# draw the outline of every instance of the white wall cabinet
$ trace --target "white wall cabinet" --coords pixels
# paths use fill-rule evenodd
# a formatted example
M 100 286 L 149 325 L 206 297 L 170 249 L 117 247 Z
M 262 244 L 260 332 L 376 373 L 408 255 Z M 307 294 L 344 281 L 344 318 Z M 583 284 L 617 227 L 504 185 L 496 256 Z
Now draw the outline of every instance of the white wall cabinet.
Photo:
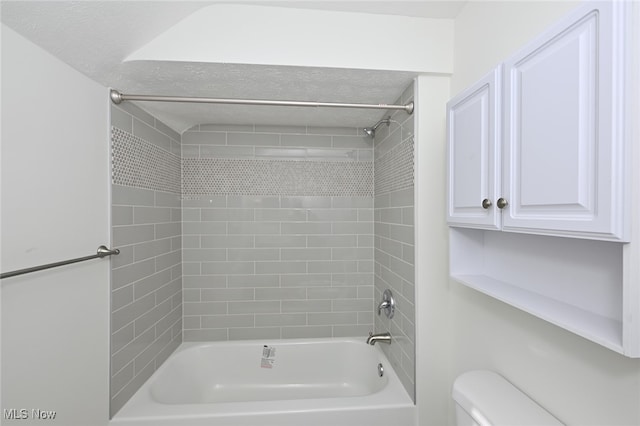
M 624 191 L 625 168 L 625 149 L 620 123 L 624 70 L 624 62 L 618 53 L 622 45 L 614 27 L 617 18 L 611 5 L 583 8 L 524 47 L 504 62 L 504 80 L 501 80 L 501 65 L 475 85 L 454 98 L 448 103 L 449 173 L 449 194 L 448 217 L 450 225 L 536 234 L 619 241 L 629 241 Z M 504 101 L 500 94 L 504 83 Z
M 630 2 L 586 2 L 567 17 L 518 51 L 477 83 L 452 99 L 447 105 L 448 161 L 448 197 L 447 216 L 450 227 L 450 272 L 455 280 L 627 356 L 640 357 L 640 269 L 636 257 L 640 252 L 638 227 L 640 220 L 630 213 L 638 209 L 640 186 L 634 169 L 640 167 L 640 154 L 631 148 L 640 131 L 632 125 L 640 100 L 627 95 L 638 85 L 638 65 L 629 58 L 640 43 L 632 37 Z

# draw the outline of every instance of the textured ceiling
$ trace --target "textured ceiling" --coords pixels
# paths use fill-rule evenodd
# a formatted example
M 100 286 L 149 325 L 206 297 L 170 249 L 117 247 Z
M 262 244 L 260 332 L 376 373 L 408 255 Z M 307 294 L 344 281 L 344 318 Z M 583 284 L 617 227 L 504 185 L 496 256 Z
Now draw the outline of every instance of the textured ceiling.
M 368 103 L 393 103 L 416 73 L 383 71 L 206 63 L 190 63 L 151 61 L 123 62 L 126 57 L 186 17 L 202 8 L 217 3 L 210 1 L 39 1 L 1 1 L 1 15 L 3 23 L 79 71 L 107 87 L 114 87 L 124 93 L 242 98 Z M 370 125 L 383 116 L 384 111 L 370 110 L 178 104 L 170 103 L 140 103 L 139 105 L 180 132 L 198 123 L 261 124 L 332 126 L 346 126 L 353 127 Z M 393 1 L 386 2 L 356 1 L 262 1 L 237 3 L 266 5 L 437 18 L 453 18 L 465 2 Z

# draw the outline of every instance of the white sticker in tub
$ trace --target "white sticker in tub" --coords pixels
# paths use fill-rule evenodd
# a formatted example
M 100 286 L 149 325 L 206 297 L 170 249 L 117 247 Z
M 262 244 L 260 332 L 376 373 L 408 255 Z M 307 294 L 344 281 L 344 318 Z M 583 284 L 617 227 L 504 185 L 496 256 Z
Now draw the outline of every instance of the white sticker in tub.
M 261 363 L 261 368 L 265 368 L 272 369 L 275 361 L 275 356 L 276 348 L 271 346 L 265 345 L 263 347 Z

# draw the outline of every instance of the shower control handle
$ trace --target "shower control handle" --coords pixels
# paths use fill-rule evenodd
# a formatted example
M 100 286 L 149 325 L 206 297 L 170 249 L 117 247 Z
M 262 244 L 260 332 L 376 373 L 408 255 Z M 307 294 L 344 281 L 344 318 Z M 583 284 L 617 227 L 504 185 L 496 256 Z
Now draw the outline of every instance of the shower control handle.
M 382 310 L 384 310 L 386 315 L 389 319 L 393 318 L 395 311 L 395 301 L 391 292 L 389 289 L 386 289 L 383 294 L 382 302 L 378 306 L 378 315 L 381 315 Z

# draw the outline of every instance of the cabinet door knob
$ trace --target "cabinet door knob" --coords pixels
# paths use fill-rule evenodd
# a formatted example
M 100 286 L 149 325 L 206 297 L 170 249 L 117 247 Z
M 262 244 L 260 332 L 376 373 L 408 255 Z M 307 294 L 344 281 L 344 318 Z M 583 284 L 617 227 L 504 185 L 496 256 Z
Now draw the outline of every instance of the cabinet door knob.
M 508 202 L 503 198 L 499 198 L 497 201 L 497 207 L 500 209 L 504 209 L 508 204 Z
M 482 200 L 482 206 L 484 209 L 488 209 L 490 206 L 491 208 L 492 202 L 488 199 L 486 198 Z

